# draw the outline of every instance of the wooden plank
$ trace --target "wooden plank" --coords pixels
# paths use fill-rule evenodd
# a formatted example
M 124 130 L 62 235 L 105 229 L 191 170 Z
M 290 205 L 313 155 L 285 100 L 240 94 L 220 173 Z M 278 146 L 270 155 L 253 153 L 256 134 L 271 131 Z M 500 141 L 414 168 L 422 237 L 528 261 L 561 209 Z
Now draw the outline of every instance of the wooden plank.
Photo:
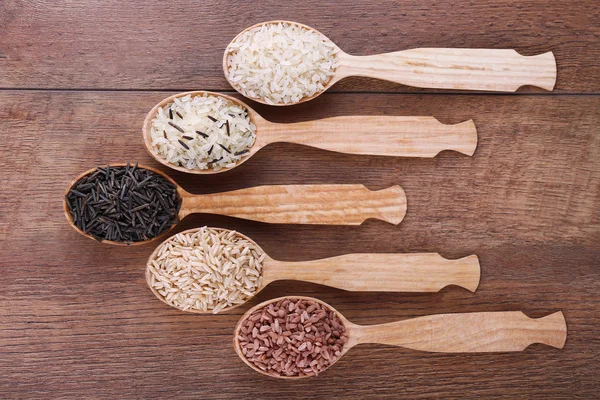
M 299 282 L 276 282 L 265 289 L 251 304 L 287 294 L 313 295 L 333 305 L 355 323 L 372 324 L 437 313 L 518 310 L 536 318 L 563 309 L 569 330 L 566 346 L 561 351 L 536 344 L 519 353 L 454 355 L 425 353 L 369 344 L 352 350 L 320 378 L 290 384 L 263 377 L 247 368 L 236 356 L 231 344 L 233 329 L 245 306 L 221 316 L 200 316 L 180 312 L 159 302 L 145 285 L 144 263 L 154 246 L 127 248 L 106 247 L 78 235 L 64 220 L 61 203 L 66 184 L 80 172 L 102 162 L 137 161 L 164 168 L 152 161 L 142 146 L 141 126 L 145 113 L 168 93 L 5 91 L 0 93 L 0 171 L 0 265 L 4 279 L 0 299 L 0 387 L 5 398 L 204 398 L 225 399 L 252 396 L 263 398 L 366 398 L 487 397 L 496 396 L 537 398 L 596 397 L 599 390 L 600 268 L 600 98 L 595 96 L 532 96 L 328 94 L 291 112 L 257 105 L 257 112 L 278 123 L 360 112 L 371 115 L 433 115 L 448 124 L 474 118 L 479 130 L 479 146 L 473 158 L 447 151 L 433 159 L 409 159 L 335 154 L 298 145 L 278 144 L 268 146 L 237 170 L 214 176 L 190 176 L 175 171 L 171 175 L 189 191 L 203 193 L 248 187 L 259 184 L 362 183 L 375 190 L 400 183 L 408 196 L 408 215 L 398 227 L 374 220 L 357 227 L 270 225 L 202 214 L 186 218 L 178 230 L 205 224 L 239 230 L 258 242 L 273 258 L 285 260 L 313 259 L 355 252 L 439 252 L 449 259 L 478 253 L 483 270 L 481 285 L 475 294 L 453 286 L 435 294 L 352 293 Z
M 31 2 L 19 0 L 3 0 L 0 7 L 0 88 L 80 88 L 210 90 L 229 90 L 221 69 L 223 51 L 231 39 L 244 28 L 256 23 L 283 17 L 310 25 L 323 32 L 344 50 L 352 54 L 365 55 L 423 47 L 438 47 L 515 49 L 524 55 L 534 55 L 554 50 L 558 65 L 557 92 L 598 92 L 600 88 L 600 10 L 595 0 L 574 2 L 569 0 L 517 2 L 501 0 L 470 1 L 432 0 L 399 3 L 391 0 L 358 2 L 350 0 L 323 2 L 312 0 L 300 2 L 262 1 L 258 7 L 256 2 L 232 2 L 228 1 L 196 2 L 185 0 L 172 4 L 154 0 L 136 3 L 111 0 L 100 2 L 74 2 L 66 0 L 47 2 Z M 421 91 L 404 86 L 368 79 L 350 78 L 332 87 L 337 91 Z M 543 91 L 523 87 L 522 91 Z

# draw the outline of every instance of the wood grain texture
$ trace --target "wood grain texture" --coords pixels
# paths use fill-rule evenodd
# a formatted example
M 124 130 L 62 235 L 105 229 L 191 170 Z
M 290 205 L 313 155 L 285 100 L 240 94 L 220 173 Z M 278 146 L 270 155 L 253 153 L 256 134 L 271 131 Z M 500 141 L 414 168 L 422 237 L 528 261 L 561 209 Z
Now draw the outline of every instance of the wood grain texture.
M 402 347 L 423 352 L 448 353 L 470 353 L 513 352 L 522 351 L 532 344 L 539 343 L 562 349 L 567 337 L 567 326 L 563 313 L 559 311 L 541 318 L 531 318 L 519 311 L 458 313 L 429 315 L 381 324 L 358 325 L 350 321 L 334 307 L 316 298 L 304 296 L 284 296 L 265 301 L 249 309 L 240 319 L 236 325 L 233 342 L 234 349 L 239 358 L 254 371 L 266 376 L 273 377 L 267 371 L 263 371 L 247 359 L 242 350 L 239 339 L 244 322 L 254 313 L 276 302 L 287 299 L 299 299 L 321 304 L 326 309 L 333 311 L 346 329 L 348 341 L 342 348 L 340 357 L 334 360 L 326 369 L 330 368 L 354 347 L 363 344 L 379 344 Z M 283 376 L 275 376 L 286 381 L 302 379 L 315 380 L 314 376 Z
M 346 52 L 353 55 L 370 55 L 417 48 L 468 48 L 513 49 L 527 56 L 553 51 L 559 67 L 556 90 L 562 92 L 600 92 L 600 9 L 595 1 L 535 0 L 526 3 L 501 0 L 468 1 L 464 0 L 422 1 L 364 1 L 344 0 L 333 2 L 305 1 L 300 3 L 270 0 L 257 2 L 203 1 L 182 0 L 170 5 L 158 1 L 126 2 L 115 0 L 96 2 L 2 0 L 0 8 L 0 88 L 77 88 L 211 90 L 229 90 L 222 71 L 222 57 L 226 46 L 241 30 L 256 23 L 283 18 L 312 26 L 326 35 Z M 333 91 L 419 91 L 409 87 L 366 78 L 350 78 L 335 85 Z M 542 92 L 543 89 L 524 88 L 520 90 Z
M 358 225 L 371 218 L 384 221 L 397 226 L 405 216 L 407 206 L 404 191 L 398 185 L 376 191 L 371 191 L 363 185 L 354 184 L 346 185 L 324 185 L 263 185 L 232 191 L 195 195 L 178 190 L 183 200 L 179 214 L 181 218 L 193 213 L 215 214 L 274 224 Z
M 473 255 L 454 260 L 448 260 L 435 253 L 409 253 L 401 254 L 379 253 L 356 253 L 316 260 L 289 262 L 291 261 L 278 261 L 267 257 L 263 263 L 263 287 L 276 280 L 297 280 L 329 286 L 349 291 L 436 292 L 450 285 L 460 286 L 474 292 L 479 284 L 481 272 L 477 256 Z
M 253 298 L 272 282 L 284 280 L 304 281 L 350 291 L 393 292 L 436 292 L 450 285 L 460 286 L 473 292 L 477 289 L 482 274 L 477 256 L 473 255 L 454 260 L 448 260 L 435 253 L 407 253 L 401 254 L 379 253 L 348 254 L 316 260 L 290 261 L 281 261 L 275 260 L 266 254 L 262 263 L 262 281 L 253 294 Z M 153 285 L 154 277 L 151 267 L 156 259 L 160 250 L 174 236 L 171 236 L 156 246 L 146 262 L 145 278 L 149 288 L 159 300 L 168 305 L 180 309 L 168 303 Z M 256 242 L 238 231 L 236 234 L 251 243 L 259 250 L 260 255 L 264 252 Z M 223 308 L 220 313 L 227 312 L 239 307 L 247 307 L 245 303 Z M 192 234 L 203 228 L 192 228 L 179 233 L 181 234 Z M 199 314 L 211 314 L 212 311 L 205 312 L 195 309 L 182 310 Z M 212 230 L 232 232 L 228 229 L 208 227 Z M 251 297 L 245 301 L 250 302 Z
M 231 82 L 229 60 L 232 55 L 237 53 L 238 47 L 231 44 L 238 42 L 240 37 L 250 31 L 254 31 L 277 24 L 291 24 L 307 31 L 313 31 L 324 39 L 334 51 L 336 60 L 339 65 L 322 90 L 292 103 L 297 104 L 312 100 L 333 86 L 336 82 L 349 77 L 367 77 L 419 88 L 501 92 L 513 92 L 524 86 L 533 86 L 552 91 L 556 85 L 557 71 L 556 61 L 553 52 L 528 56 L 521 55 L 513 49 L 451 48 L 420 48 L 363 56 L 352 55 L 345 52 L 316 28 L 295 21 L 283 20 L 272 20 L 249 26 L 237 35 L 226 47 L 223 57 L 223 71 L 227 81 L 235 90 L 244 95 L 247 91 L 235 82 Z M 260 96 L 251 96 L 247 96 L 262 104 L 270 104 Z M 276 103 L 270 102 L 273 106 L 286 106 L 290 104 Z
M 430 159 L 344 155 L 293 144 L 271 144 L 237 170 L 214 176 L 192 176 L 157 165 L 143 148 L 140 129 L 145 114 L 168 92 L 2 91 L 0 95 L 0 253 L 3 289 L 0 295 L 0 391 L 9 399 L 86 398 L 204 398 L 227 399 L 252 395 L 264 398 L 429 398 L 434 397 L 595 398 L 599 390 L 600 260 L 600 98 L 596 96 L 326 94 L 306 104 L 283 109 L 256 106 L 256 110 L 270 120 L 283 123 L 345 115 L 430 115 L 450 124 L 473 118 L 479 130 L 479 146 L 473 158 L 449 151 Z M 408 215 L 398 227 L 374 220 L 356 227 L 271 225 L 221 216 L 195 215 L 186 218 L 175 231 L 206 225 L 238 230 L 255 240 L 269 255 L 278 260 L 298 261 L 361 252 L 437 252 L 450 260 L 477 253 L 482 267 L 481 282 L 476 294 L 451 286 L 435 294 L 348 292 L 308 283 L 285 281 L 272 283 L 247 306 L 275 297 L 292 294 L 313 296 L 328 302 L 356 324 L 379 324 L 427 315 L 463 312 L 520 311 L 535 319 L 562 309 L 570 330 L 562 351 L 535 344 L 523 352 L 500 354 L 434 354 L 377 345 L 360 345 L 317 380 L 287 384 L 263 377 L 248 369 L 237 357 L 231 345 L 233 328 L 246 307 L 215 317 L 180 312 L 158 301 L 144 283 L 144 266 L 155 245 L 120 248 L 95 243 L 74 232 L 64 220 L 61 203 L 66 186 L 78 173 L 102 163 L 134 160 L 166 171 L 189 192 L 201 194 L 264 185 L 295 184 L 364 184 L 373 191 L 400 184 L 408 197 Z
M 523 56 L 511 49 L 467 49 L 445 48 L 420 48 L 367 56 L 355 56 L 344 53 L 339 54 L 340 66 L 336 71 L 333 78 L 337 80 L 352 76 L 362 76 L 386 80 L 409 86 L 434 89 L 445 89 L 513 92 L 526 85 L 538 87 L 550 91 L 555 87 L 557 74 L 556 61 L 552 52 L 530 56 Z
M 378 325 L 348 325 L 349 340 L 347 352 L 351 346 L 366 343 L 386 344 L 420 351 L 450 353 L 508 352 L 515 351 L 522 351 L 532 344 L 539 343 L 562 349 L 567 338 L 567 326 L 563 313 L 559 311 L 547 316 L 536 318 L 530 318 L 520 311 L 502 312 L 456 313 L 431 315 Z
M 358 115 L 327 118 L 311 121 L 283 124 L 264 124 L 263 133 L 257 126 L 257 147 L 282 142 L 301 144 L 340 153 L 402 157 L 433 157 L 445 150 L 454 150 L 470 156 L 475 152 L 477 145 L 477 130 L 472 120 L 450 125 L 442 124 L 433 117 L 410 116 L 406 117 L 392 116 L 371 116 Z
M 306 145 L 326 150 L 350 154 L 381 155 L 403 157 L 433 157 L 443 150 L 453 150 L 472 156 L 477 147 L 477 130 L 472 120 L 450 125 L 442 124 L 433 117 L 413 116 L 375 116 L 363 115 L 343 116 L 291 123 L 275 123 L 267 120 L 241 100 L 225 94 L 205 91 L 193 91 L 171 95 L 158 103 L 147 113 L 142 126 L 142 136 L 146 149 L 155 160 L 168 167 L 183 172 L 204 175 L 220 173 L 239 167 L 263 147 L 273 143 L 293 143 Z M 256 140 L 248 154 L 241 158 L 234 167 L 215 170 L 211 168 L 201 170 L 188 168 L 170 163 L 158 153 L 153 145 L 152 130 L 152 123 L 160 108 L 168 107 L 176 98 L 187 96 L 220 96 L 246 109 L 251 121 L 256 127 Z M 194 131 L 186 134 L 195 135 Z M 349 142 L 348 137 L 354 138 Z

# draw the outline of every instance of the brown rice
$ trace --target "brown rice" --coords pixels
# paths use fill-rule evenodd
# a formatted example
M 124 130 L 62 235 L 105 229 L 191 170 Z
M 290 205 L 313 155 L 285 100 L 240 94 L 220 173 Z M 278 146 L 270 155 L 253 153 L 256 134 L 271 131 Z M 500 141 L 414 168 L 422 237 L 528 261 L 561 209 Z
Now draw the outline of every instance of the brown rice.
M 184 311 L 196 311 L 217 313 L 225 308 L 243 303 L 254 295 L 262 283 L 262 262 L 266 256 L 259 247 L 235 231 L 224 230 L 205 227 L 180 233 L 168 239 L 159 246 L 155 256 L 148 263 L 148 284 L 166 303 Z

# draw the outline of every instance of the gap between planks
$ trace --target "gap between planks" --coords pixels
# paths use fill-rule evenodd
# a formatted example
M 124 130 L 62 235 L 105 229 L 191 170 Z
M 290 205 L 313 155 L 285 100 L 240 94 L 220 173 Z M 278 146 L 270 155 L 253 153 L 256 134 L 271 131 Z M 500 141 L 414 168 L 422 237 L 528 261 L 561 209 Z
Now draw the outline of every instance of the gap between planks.
M 536 96 L 540 97 L 559 96 L 570 96 L 593 97 L 600 96 L 600 92 L 491 92 L 469 91 L 404 91 L 400 92 L 388 91 L 341 91 L 329 90 L 321 96 L 332 95 L 347 94 L 370 95 L 433 95 L 437 96 L 441 95 L 480 96 Z M 0 92 L 24 92 L 28 91 L 35 92 L 114 92 L 128 92 L 132 93 L 139 92 L 172 92 L 176 93 L 200 90 L 233 95 L 240 94 L 232 90 L 226 90 L 206 88 L 199 89 L 187 88 L 140 88 L 130 89 L 108 88 L 12 88 L 0 87 Z

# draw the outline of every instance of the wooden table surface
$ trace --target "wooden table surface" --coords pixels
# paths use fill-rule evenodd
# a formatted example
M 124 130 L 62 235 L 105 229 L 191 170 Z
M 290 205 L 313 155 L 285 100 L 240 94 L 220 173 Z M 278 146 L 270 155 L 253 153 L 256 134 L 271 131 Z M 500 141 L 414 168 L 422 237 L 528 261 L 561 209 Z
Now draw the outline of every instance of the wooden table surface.
M 0 253 L 3 288 L 0 292 L 0 399 L 91 399 L 380 398 L 478 397 L 537 398 L 599 398 L 600 388 L 600 12 L 598 1 L 373 1 L 299 2 L 177 1 L 33 1 L 3 0 L 0 4 Z M 475 294 L 453 286 L 434 294 L 352 293 L 306 283 L 280 282 L 271 285 L 249 304 L 288 294 L 312 295 L 330 303 L 355 323 L 372 324 L 437 313 L 481 311 L 521 310 L 533 318 L 563 310 L 568 324 L 568 339 L 562 351 L 537 344 L 519 353 L 444 355 L 373 345 L 359 346 L 318 378 L 292 383 L 266 378 L 250 370 L 236 356 L 231 344 L 233 327 L 247 307 L 216 317 L 182 313 L 159 302 L 145 285 L 144 264 L 154 245 L 126 248 L 109 247 L 84 238 L 69 227 L 62 212 L 62 196 L 69 181 L 89 167 L 117 161 L 144 163 L 161 168 L 192 192 L 206 193 L 266 184 L 362 183 L 375 190 L 400 183 L 408 195 L 408 215 L 398 227 L 371 220 L 358 227 L 271 225 L 211 215 L 188 216 L 177 230 L 206 225 L 239 230 L 257 241 L 271 256 L 284 260 L 304 260 L 357 252 L 438 252 L 451 259 L 477 253 L 482 265 L 481 285 Z M 473 158 L 447 151 L 432 160 L 342 155 L 290 144 L 270 145 L 237 170 L 214 176 L 190 176 L 167 169 L 152 160 L 142 146 L 141 125 L 146 112 L 161 99 L 179 91 L 202 89 L 232 93 L 220 70 L 223 49 L 234 35 L 252 23 L 279 18 L 296 20 L 318 28 L 350 54 L 368 54 L 420 47 L 514 48 L 526 56 L 553 50 L 559 68 L 555 92 L 526 87 L 514 95 L 422 90 L 368 79 L 347 79 L 313 102 L 280 109 L 249 103 L 268 119 L 282 123 L 340 115 L 428 115 L 450 124 L 473 118 L 479 130 L 479 146 Z

